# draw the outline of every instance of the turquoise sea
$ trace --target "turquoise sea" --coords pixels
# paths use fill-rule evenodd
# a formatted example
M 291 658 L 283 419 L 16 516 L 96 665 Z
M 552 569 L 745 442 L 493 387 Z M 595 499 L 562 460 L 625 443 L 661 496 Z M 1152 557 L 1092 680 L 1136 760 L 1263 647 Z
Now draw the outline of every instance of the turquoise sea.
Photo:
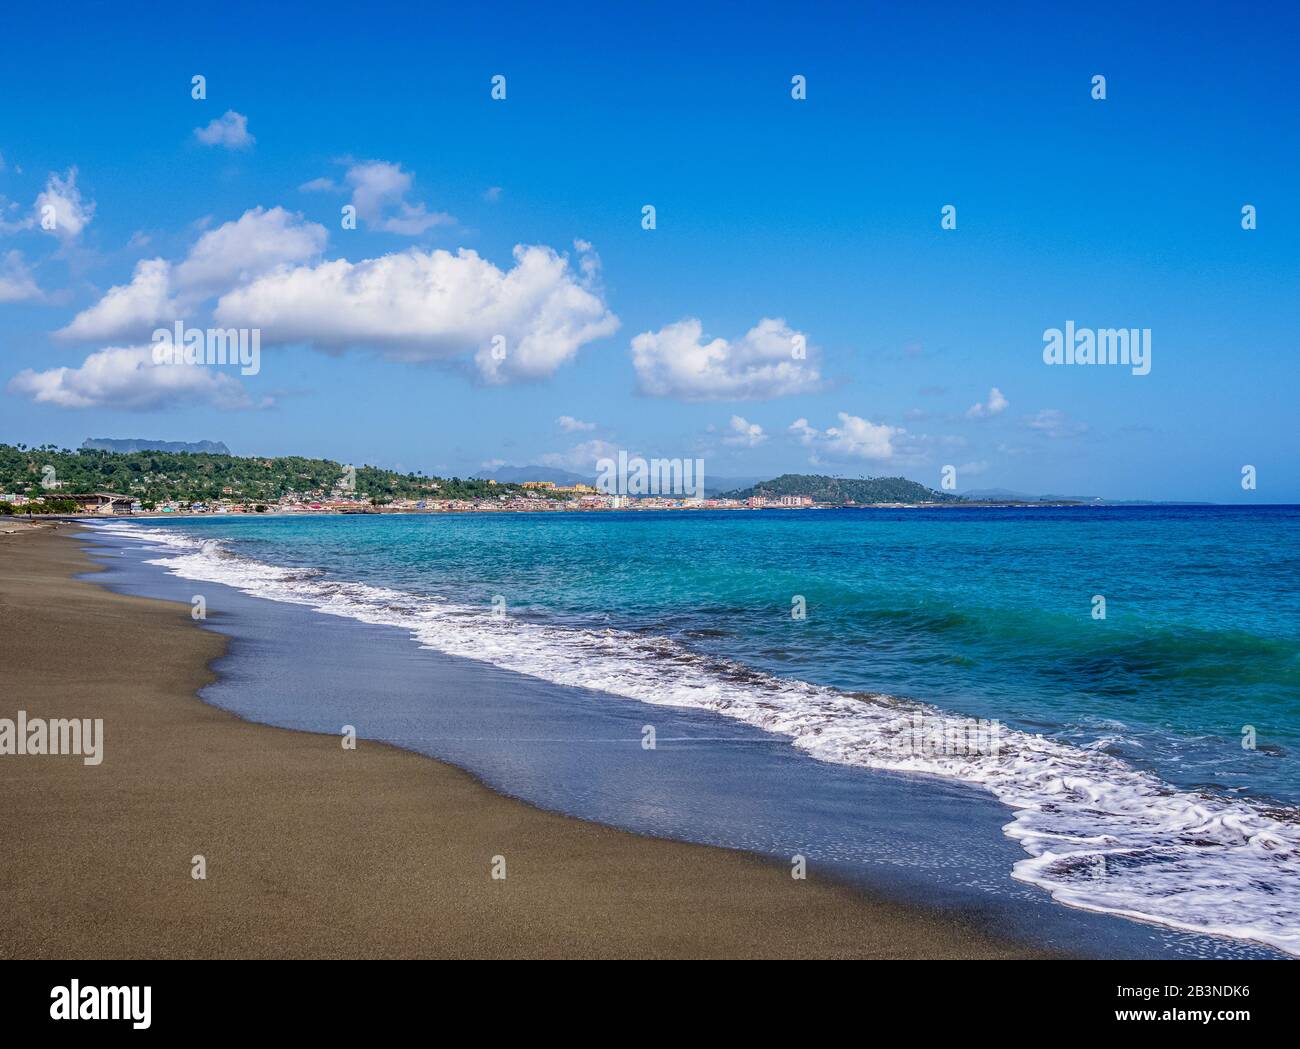
M 1006 834 L 1024 849 L 1011 874 L 1069 905 L 1260 942 L 1300 954 L 1300 507 L 1142 507 L 1075 508 L 235 517 L 113 523 L 108 528 L 158 544 L 153 559 L 178 576 L 232 585 L 250 594 L 410 630 L 412 642 L 562 684 L 580 685 L 654 705 L 707 710 L 774 734 L 819 760 L 955 780 L 995 795 L 1007 808 Z M 996 748 L 934 748 L 934 738 L 960 739 L 968 718 L 997 723 Z

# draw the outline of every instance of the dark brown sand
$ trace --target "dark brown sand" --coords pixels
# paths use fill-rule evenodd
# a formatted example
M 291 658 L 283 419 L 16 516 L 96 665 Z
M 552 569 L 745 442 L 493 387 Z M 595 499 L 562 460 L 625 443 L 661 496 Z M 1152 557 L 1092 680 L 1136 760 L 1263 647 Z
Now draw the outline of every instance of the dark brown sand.
M 365 740 L 353 752 L 335 738 L 251 724 L 195 698 L 225 640 L 191 622 L 187 606 L 117 595 L 70 576 L 91 566 L 66 527 L 0 535 L 0 716 L 104 718 L 104 760 L 93 768 L 75 756 L 0 756 L 0 958 L 234 957 L 1016 957 L 1035 953 L 957 916 L 876 900 L 820 879 L 792 880 L 787 866 L 742 853 L 647 838 L 542 811 L 494 793 L 457 768 Z M 494 855 L 506 857 L 506 880 L 489 877 Z M 192 857 L 206 857 L 207 880 L 191 878 Z

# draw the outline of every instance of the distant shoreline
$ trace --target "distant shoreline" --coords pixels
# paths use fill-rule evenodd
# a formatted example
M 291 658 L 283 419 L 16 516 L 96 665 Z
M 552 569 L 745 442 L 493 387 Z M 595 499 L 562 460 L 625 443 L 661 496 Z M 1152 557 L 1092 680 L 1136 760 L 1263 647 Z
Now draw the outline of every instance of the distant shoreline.
M 127 514 L 65 514 L 0 516 L 0 532 L 8 521 L 34 522 L 51 521 L 86 522 L 117 520 L 161 520 L 223 518 L 275 518 L 408 516 L 419 517 L 476 514 L 505 514 L 568 515 L 677 512 L 783 512 L 893 510 L 1071 509 L 1159 509 L 1182 508 L 1251 509 L 1278 508 L 1300 505 L 1288 503 L 1242 503 L 1111 501 L 1095 503 L 1075 502 L 954 502 L 936 503 L 883 503 L 846 505 L 820 504 L 809 506 L 673 506 L 569 507 L 561 503 L 547 509 L 485 506 L 428 509 L 379 507 L 372 510 L 330 509 L 248 511 L 244 510 L 212 511 L 146 511 Z

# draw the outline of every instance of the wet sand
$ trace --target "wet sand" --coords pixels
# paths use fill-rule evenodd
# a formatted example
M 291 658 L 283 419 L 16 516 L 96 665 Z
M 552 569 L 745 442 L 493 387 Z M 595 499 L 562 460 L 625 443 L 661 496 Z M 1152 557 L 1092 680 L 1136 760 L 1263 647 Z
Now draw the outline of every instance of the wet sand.
M 64 525 L 0 536 L 0 718 L 103 718 L 104 762 L 91 768 L 76 756 L 0 756 L 0 899 L 0 958 L 255 957 L 864 957 L 893 958 L 1022 957 L 1040 954 L 955 915 L 882 900 L 810 875 L 795 881 L 788 866 L 744 853 L 648 838 L 543 811 L 493 792 L 458 768 L 364 739 L 350 752 L 337 738 L 254 724 L 201 702 L 194 693 L 213 677 L 207 666 L 224 651 L 225 639 L 193 623 L 187 606 L 115 594 L 73 577 L 94 567 Z M 492 879 L 493 857 L 504 857 L 506 879 Z M 192 878 L 192 861 L 205 858 L 207 879 Z

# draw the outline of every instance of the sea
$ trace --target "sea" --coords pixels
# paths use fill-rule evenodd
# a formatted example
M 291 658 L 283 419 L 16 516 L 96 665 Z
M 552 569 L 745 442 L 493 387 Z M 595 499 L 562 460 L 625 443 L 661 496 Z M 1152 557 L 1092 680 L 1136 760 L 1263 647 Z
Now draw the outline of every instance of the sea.
M 349 708 L 375 711 L 368 735 L 457 762 L 500 789 L 538 804 L 645 832 L 781 855 L 822 846 L 838 874 L 915 868 L 911 889 L 955 907 L 1065 915 L 1056 944 L 1104 954 L 1122 926 L 1177 953 L 1300 955 L 1300 506 L 1154 506 L 811 510 L 213 516 L 104 522 L 91 527 L 103 549 L 172 582 L 164 596 L 204 599 L 216 623 L 238 606 L 247 658 L 319 664 L 311 690 L 294 689 L 288 670 L 235 674 L 208 699 L 269 723 L 333 731 Z M 353 649 L 342 707 L 304 635 L 339 619 L 381 630 L 386 641 Z M 641 773 L 652 754 L 693 750 L 681 774 Z M 249 626 L 266 603 L 293 607 L 294 627 Z

